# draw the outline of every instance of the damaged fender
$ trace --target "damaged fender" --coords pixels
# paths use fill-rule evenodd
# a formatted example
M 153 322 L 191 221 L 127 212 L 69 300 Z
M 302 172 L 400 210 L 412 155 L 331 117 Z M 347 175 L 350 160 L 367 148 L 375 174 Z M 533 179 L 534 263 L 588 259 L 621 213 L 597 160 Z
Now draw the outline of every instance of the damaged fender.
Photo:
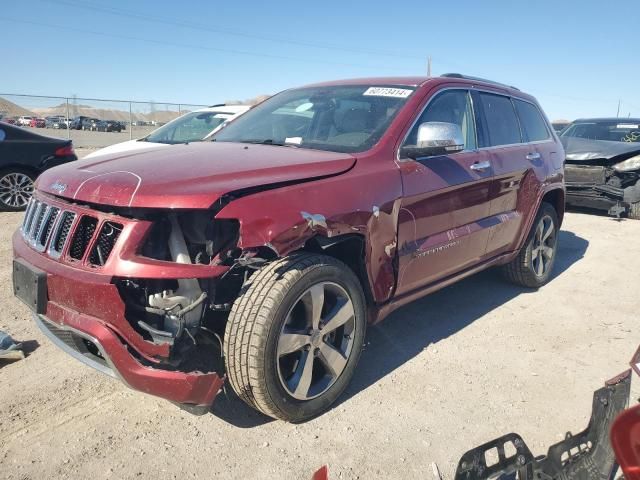
M 240 224 L 239 249 L 250 250 L 267 247 L 281 258 L 303 247 L 311 239 L 317 236 L 332 239 L 345 235 L 360 235 L 364 241 L 369 288 L 376 303 L 388 300 L 394 291 L 396 278 L 394 263 L 396 254 L 398 213 L 402 191 L 399 173 L 393 162 L 379 162 L 369 164 L 366 169 L 359 164 L 347 173 L 338 176 L 260 192 L 234 200 L 220 210 L 216 219 L 237 219 Z M 353 190 L 358 185 L 367 185 L 357 196 L 353 196 Z

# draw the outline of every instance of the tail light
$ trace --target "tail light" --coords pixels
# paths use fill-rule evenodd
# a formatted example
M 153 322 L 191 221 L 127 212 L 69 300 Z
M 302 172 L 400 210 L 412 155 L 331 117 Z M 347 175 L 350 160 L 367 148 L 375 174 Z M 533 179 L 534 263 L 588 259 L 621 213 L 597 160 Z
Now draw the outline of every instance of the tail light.
M 75 154 L 72 144 L 70 144 L 59 148 L 55 150 L 54 155 L 57 157 L 70 156 Z

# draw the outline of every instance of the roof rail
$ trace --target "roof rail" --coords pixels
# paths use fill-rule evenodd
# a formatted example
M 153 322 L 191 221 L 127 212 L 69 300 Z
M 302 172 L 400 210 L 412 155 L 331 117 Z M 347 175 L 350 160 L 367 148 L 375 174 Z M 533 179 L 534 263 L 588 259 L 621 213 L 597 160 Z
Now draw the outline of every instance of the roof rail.
M 217 104 L 211 105 L 207 108 L 223 107 L 227 105 L 224 103 L 220 103 L 222 104 Z
M 479 81 L 486 83 L 493 84 L 497 86 L 519 90 L 517 87 L 490 80 L 478 77 L 472 76 L 463 75 L 458 73 L 447 73 L 441 75 L 441 77 L 450 78 L 456 78 Z

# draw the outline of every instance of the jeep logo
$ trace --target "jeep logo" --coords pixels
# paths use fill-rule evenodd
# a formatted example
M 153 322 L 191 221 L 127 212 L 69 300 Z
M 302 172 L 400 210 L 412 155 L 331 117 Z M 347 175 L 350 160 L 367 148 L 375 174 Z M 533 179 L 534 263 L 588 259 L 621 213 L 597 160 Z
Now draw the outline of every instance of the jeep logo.
M 53 190 L 60 194 L 64 192 L 66 190 L 67 186 L 68 185 L 59 182 L 55 182 L 49 187 Z

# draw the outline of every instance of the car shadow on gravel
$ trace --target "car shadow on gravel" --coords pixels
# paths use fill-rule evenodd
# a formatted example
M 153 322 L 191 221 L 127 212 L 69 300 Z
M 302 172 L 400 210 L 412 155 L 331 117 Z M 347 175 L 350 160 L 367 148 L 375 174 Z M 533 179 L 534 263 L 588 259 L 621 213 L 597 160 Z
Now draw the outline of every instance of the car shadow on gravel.
M 223 391 L 217 397 L 210 411 L 210 413 L 222 420 L 238 428 L 253 428 L 276 420 L 265 415 L 250 407 L 236 395 L 230 385 L 226 384 Z
M 338 405 L 371 386 L 418 354 L 429 345 L 455 334 L 488 312 L 520 294 L 532 291 L 506 283 L 495 269 L 478 274 L 409 304 L 395 312 L 380 324 L 369 328 L 363 353 L 351 384 L 338 401 Z M 226 384 L 225 391 L 218 395 L 211 410 L 212 414 L 224 421 L 239 428 L 251 428 L 266 424 L 274 420 L 247 406 Z M 588 246 L 588 241 L 568 231 L 561 231 L 559 238 L 560 247 L 554 270 L 554 278 L 562 274 L 573 264 L 582 258 Z
M 368 329 L 365 346 L 353 379 L 345 394 L 340 398 L 339 404 L 363 390 L 367 389 L 417 355 L 427 347 L 453 335 L 484 315 L 520 294 L 533 292 L 532 290 L 516 286 L 505 281 L 496 269 L 491 269 L 475 275 L 405 306 L 391 314 L 386 320 Z M 561 231 L 559 238 L 559 249 L 554 268 L 553 278 L 560 276 L 572 265 L 583 257 L 590 242 L 568 231 Z

